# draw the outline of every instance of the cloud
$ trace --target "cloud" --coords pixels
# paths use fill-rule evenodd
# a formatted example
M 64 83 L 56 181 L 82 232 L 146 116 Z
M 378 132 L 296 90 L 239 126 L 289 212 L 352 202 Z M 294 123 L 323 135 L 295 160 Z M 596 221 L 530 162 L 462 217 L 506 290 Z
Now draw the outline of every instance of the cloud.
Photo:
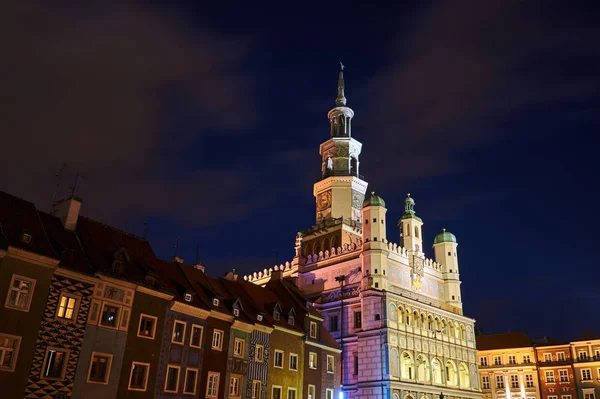
M 86 176 L 81 185 L 83 195 L 89 199 L 87 211 L 105 209 L 106 217 L 114 216 L 119 208 L 134 212 L 160 212 L 164 205 L 168 216 L 179 215 L 182 207 L 189 209 L 214 185 L 219 185 L 219 206 L 231 205 L 232 217 L 240 216 L 252 205 L 244 206 L 238 198 L 244 187 L 232 165 L 212 173 L 201 159 L 194 159 L 193 173 L 175 177 L 167 175 L 166 171 L 178 168 L 181 162 L 176 152 L 209 136 L 238 134 L 239 127 L 256 124 L 257 110 L 245 100 L 255 89 L 235 66 L 244 60 L 253 42 L 245 37 L 228 37 L 212 32 L 201 32 L 173 15 L 137 5 L 123 2 L 41 2 L 14 2 L 4 7 L 0 17 L 4 61 L 0 65 L 0 85 L 3 99 L 3 116 L 0 121 L 4 149 L 0 162 L 0 185 L 2 189 L 35 201 L 45 209 L 49 204 L 54 183 L 54 176 L 62 161 L 67 162 L 69 180 L 77 171 Z M 169 129 L 182 113 L 193 129 Z M 187 222 L 210 221 L 211 215 L 192 215 L 188 213 Z

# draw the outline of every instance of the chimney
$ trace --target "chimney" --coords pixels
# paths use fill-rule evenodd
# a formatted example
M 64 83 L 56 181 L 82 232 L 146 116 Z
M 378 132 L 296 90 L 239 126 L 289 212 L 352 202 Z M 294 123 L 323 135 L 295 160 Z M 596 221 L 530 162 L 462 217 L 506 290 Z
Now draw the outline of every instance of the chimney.
M 82 201 L 80 198 L 73 196 L 69 197 L 69 198 L 61 200 L 54 204 L 52 209 L 51 214 L 57 216 L 62 222 L 66 230 L 75 231 L 76 229 Z
M 198 263 L 197 263 L 193 265 L 194 268 L 199 270 L 203 272 L 205 272 L 205 268 L 202 264 Z
M 275 281 L 280 280 L 282 279 L 283 271 L 279 270 L 272 270 L 270 275 L 270 279 Z
M 184 259 L 177 256 L 174 256 L 171 258 L 171 262 L 176 263 L 182 264 L 184 263 Z

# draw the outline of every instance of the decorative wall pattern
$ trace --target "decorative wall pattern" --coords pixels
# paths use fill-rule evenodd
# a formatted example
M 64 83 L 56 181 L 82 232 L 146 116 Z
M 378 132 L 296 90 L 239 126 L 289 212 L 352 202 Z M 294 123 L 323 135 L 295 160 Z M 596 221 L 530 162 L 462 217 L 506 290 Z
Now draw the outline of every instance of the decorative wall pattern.
M 267 381 L 270 347 L 270 334 L 258 330 L 254 330 L 251 335 L 250 340 L 250 345 L 248 367 L 248 377 L 246 381 L 246 397 L 251 398 L 252 396 L 252 384 L 253 380 L 260 380 L 262 384 L 262 389 L 260 399 L 266 399 L 267 391 Z M 264 346 L 264 355 L 263 362 L 255 362 L 255 352 L 257 344 Z

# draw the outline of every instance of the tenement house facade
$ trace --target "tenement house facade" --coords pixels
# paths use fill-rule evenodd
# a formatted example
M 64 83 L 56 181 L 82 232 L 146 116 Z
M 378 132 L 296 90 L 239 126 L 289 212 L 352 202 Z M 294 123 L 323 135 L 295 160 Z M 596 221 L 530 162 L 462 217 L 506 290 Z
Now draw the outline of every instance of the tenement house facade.
M 328 113 L 331 137 L 320 146 L 322 177 L 314 186 L 316 202 L 316 225 L 297 234 L 293 261 L 244 277 L 257 285 L 267 285 L 275 272 L 285 278 L 297 279 L 299 288 L 308 296 L 323 316 L 326 327 L 343 348 L 342 377 L 340 381 L 346 398 L 436 399 L 442 394 L 447 398 L 481 398 L 476 355 L 473 319 L 463 315 L 456 237 L 445 229 L 436 236 L 433 245 L 435 260 L 426 257 L 423 239 L 423 220 L 415 213 L 415 203 L 409 193 L 404 204 L 405 211 L 398 223 L 401 243 L 397 244 L 387 240 L 386 203 L 374 192 L 365 198 L 368 184 L 360 174 L 359 156 L 363 145 L 352 136 L 353 110 L 347 106 L 343 76 L 340 71 L 336 106 Z

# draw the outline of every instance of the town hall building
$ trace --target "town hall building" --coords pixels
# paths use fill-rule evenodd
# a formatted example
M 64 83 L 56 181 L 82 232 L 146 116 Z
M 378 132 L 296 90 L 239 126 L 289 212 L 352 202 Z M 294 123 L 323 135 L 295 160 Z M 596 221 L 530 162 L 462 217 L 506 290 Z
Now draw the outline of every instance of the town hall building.
M 482 395 L 479 384 L 473 319 L 463 315 L 456 237 L 445 229 L 434 238 L 434 259 L 427 258 L 423 241 L 423 221 L 416 213 L 414 199 L 408 194 L 404 202 L 404 213 L 398 222 L 400 240 L 398 244 L 387 239 L 386 202 L 374 192 L 367 194 L 368 184 L 360 174 L 359 156 L 363 145 L 352 136 L 353 110 L 347 106 L 343 74 L 340 70 L 336 105 L 328 114 L 330 125 L 330 138 L 320 145 L 322 178 L 314 185 L 316 225 L 297 234 L 293 261 L 249 275 L 244 279 L 263 286 L 276 274 L 293 280 L 323 316 L 326 328 L 344 349 L 340 383 L 343 398 L 437 399 L 442 395 L 447 399 L 480 399 Z

